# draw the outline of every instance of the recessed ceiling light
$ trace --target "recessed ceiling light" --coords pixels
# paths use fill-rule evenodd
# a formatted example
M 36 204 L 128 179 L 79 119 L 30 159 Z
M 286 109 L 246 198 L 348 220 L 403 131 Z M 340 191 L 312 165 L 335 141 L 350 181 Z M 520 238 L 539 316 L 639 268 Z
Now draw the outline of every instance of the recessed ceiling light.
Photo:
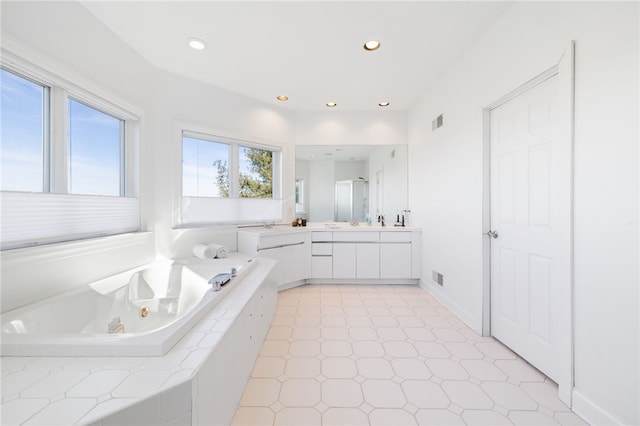
M 325 105 L 328 107 L 336 107 L 337 105 L 338 104 L 334 102 L 330 102 Z
M 380 102 L 378 105 L 381 107 L 385 107 L 390 105 L 390 103 L 388 102 Z
M 201 50 L 206 49 L 207 45 L 204 41 L 197 38 L 189 38 L 187 41 L 189 46 L 194 49 L 197 50 Z
M 289 99 L 288 96 L 284 95 L 279 95 L 278 97 L 277 95 L 277 100 L 282 101 L 287 101 Z
M 375 40 L 371 40 L 366 42 L 365 42 L 364 46 L 363 46 L 365 50 L 370 51 L 374 51 L 380 48 L 380 42 L 379 42 Z

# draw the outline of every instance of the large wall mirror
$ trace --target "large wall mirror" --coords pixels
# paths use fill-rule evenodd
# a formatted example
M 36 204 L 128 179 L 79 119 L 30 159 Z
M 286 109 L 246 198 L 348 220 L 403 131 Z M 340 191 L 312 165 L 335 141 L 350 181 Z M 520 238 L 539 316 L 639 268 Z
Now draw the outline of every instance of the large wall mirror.
M 374 223 L 379 215 L 384 215 L 388 223 L 393 221 L 407 206 L 407 145 L 361 146 L 334 146 L 330 145 L 314 146 L 297 145 L 296 152 L 296 216 L 305 218 L 312 222 L 323 222 L 330 221 L 343 222 L 351 220 L 365 221 L 367 213 Z

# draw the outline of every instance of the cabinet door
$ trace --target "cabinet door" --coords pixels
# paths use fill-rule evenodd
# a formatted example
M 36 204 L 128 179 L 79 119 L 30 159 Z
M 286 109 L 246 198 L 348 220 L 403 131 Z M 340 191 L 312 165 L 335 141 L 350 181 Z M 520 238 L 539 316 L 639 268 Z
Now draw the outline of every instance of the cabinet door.
M 279 286 L 289 283 L 294 282 L 308 278 L 310 274 L 311 264 L 311 251 L 309 242 L 303 239 L 301 243 L 286 246 L 263 249 L 260 252 L 260 256 L 270 258 L 278 261 L 275 270 L 276 279 Z
M 331 279 L 333 276 L 333 260 L 332 256 L 326 256 L 312 256 L 311 261 L 311 278 Z
M 309 243 L 305 242 L 305 244 L 285 247 L 282 253 L 283 255 L 279 263 L 284 270 L 283 277 L 285 283 L 300 281 L 308 278 L 310 274 L 311 264 L 311 252 Z
M 357 262 L 356 266 L 357 278 L 379 279 L 380 275 L 380 245 L 377 243 L 373 243 L 369 244 L 357 244 Z
M 411 278 L 412 272 L 411 268 L 412 264 L 412 252 L 410 243 L 382 243 L 380 246 L 380 278 L 390 279 L 391 278 Z
M 334 243 L 333 248 L 333 278 L 348 278 L 346 279 L 356 278 L 356 244 L 346 243 Z

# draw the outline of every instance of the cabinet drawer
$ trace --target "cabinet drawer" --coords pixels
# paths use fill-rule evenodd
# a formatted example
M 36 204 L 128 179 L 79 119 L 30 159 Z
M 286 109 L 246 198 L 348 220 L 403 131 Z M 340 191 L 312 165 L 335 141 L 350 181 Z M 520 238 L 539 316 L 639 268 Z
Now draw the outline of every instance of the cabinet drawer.
M 346 231 L 344 232 L 334 232 L 334 241 L 339 242 L 379 242 L 379 232 L 359 231 Z
M 333 245 L 330 243 L 312 243 L 312 255 L 325 256 L 330 256 L 332 255 L 332 251 Z
M 306 236 L 302 233 L 289 233 L 291 234 L 271 235 L 265 236 L 261 236 L 259 245 L 261 250 L 286 245 L 293 245 L 300 244 L 305 242 Z
M 333 233 L 329 231 L 312 231 L 312 242 L 325 241 L 333 241 Z
M 380 232 L 380 242 L 404 242 L 411 243 L 411 232 L 402 232 L 391 231 L 387 232 Z

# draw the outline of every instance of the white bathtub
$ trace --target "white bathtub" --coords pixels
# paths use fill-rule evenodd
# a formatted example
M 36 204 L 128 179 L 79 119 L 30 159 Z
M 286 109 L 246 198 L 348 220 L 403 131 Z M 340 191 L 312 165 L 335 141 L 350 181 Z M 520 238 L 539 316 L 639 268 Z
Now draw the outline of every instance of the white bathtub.
M 201 319 L 246 275 L 257 261 L 245 256 L 235 254 L 225 259 L 202 260 L 194 258 L 171 261 L 159 261 L 91 283 L 85 287 L 8 312 L 1 315 L 2 335 L 0 356 L 163 356 Z M 219 273 L 228 273 L 235 267 L 238 275 L 219 291 L 213 291 L 208 281 Z

